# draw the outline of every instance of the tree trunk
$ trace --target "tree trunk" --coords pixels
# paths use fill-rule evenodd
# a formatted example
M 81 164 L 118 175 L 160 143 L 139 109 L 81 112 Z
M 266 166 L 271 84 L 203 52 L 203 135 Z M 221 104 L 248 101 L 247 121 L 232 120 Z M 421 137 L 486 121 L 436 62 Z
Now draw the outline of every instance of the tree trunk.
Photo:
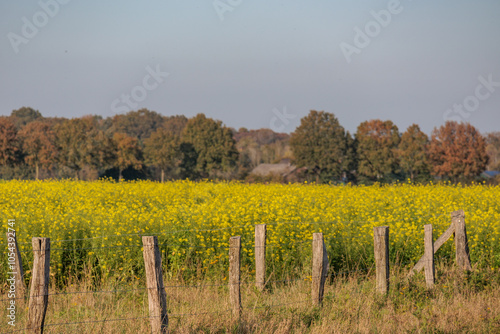
M 161 183 L 165 182 L 164 181 L 164 177 L 165 173 L 164 174 L 164 169 L 161 169 Z
M 35 164 L 35 180 L 38 180 L 39 178 L 39 166 L 37 161 Z
M 119 181 L 122 181 L 122 170 L 123 169 L 119 168 Z

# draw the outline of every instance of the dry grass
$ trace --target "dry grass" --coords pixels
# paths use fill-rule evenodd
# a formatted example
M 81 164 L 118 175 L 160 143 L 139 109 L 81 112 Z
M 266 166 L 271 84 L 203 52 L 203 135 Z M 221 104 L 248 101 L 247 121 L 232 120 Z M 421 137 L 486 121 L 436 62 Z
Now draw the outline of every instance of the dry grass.
M 170 319 L 169 329 L 173 333 L 500 333 L 500 271 L 477 270 L 470 274 L 461 273 L 452 268 L 439 265 L 437 269 L 437 286 L 431 291 L 426 289 L 423 275 L 419 274 L 410 279 L 406 278 L 407 269 L 393 269 L 391 277 L 391 288 L 388 296 L 381 296 L 374 291 L 374 274 L 370 273 L 338 277 L 328 282 L 325 288 L 325 299 L 321 308 L 312 307 L 310 301 L 310 281 L 294 281 L 289 284 L 281 283 L 272 283 L 264 293 L 258 292 L 251 283 L 242 285 L 243 314 L 239 321 L 230 315 L 228 301 L 228 290 L 226 286 L 211 286 L 167 289 Z M 140 290 L 117 293 L 63 294 L 50 296 L 46 320 L 47 327 L 44 333 L 150 333 L 148 314 L 147 293 L 140 286 L 141 279 L 124 286 L 100 286 L 101 290 L 134 289 Z M 23 329 L 26 325 L 27 310 L 18 310 L 16 327 L 12 328 L 6 324 L 6 307 L 2 307 L 0 332 Z M 70 284 L 65 292 L 91 291 L 90 278 Z M 92 321 L 137 318 L 143 319 L 101 322 Z M 165 281 L 166 286 L 179 285 L 177 281 Z M 75 323 L 68 325 L 51 326 L 57 323 Z M 51 293 L 62 292 L 52 289 Z

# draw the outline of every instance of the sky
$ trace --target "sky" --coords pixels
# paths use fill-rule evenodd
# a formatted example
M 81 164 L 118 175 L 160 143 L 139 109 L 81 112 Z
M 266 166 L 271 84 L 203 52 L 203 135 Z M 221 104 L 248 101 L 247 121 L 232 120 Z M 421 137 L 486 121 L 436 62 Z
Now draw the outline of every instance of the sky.
M 484 133 L 500 130 L 500 0 L 469 1 L 457 0 L 430 1 L 392 0 L 388 1 L 212 0 L 146 0 L 142 1 L 50 0 L 0 1 L 0 115 L 9 115 L 15 109 L 26 106 L 39 110 L 44 116 L 73 117 L 95 114 L 107 117 L 143 108 L 156 111 L 166 116 L 182 114 L 191 117 L 201 113 L 221 121 L 229 127 L 254 129 L 269 128 L 279 132 L 292 133 L 311 109 L 334 113 L 342 125 L 353 134 L 361 122 L 373 119 L 392 120 L 402 133 L 415 122 L 428 134 L 447 120 L 469 122 Z

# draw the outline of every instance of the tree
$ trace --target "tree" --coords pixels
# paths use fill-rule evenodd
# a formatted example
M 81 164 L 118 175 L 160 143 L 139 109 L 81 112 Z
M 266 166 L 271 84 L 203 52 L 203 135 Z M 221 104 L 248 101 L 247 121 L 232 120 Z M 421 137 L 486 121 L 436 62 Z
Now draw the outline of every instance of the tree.
M 112 121 L 113 125 L 111 131 L 114 132 L 124 133 L 131 137 L 137 138 L 140 144 L 162 125 L 164 121 L 164 117 L 156 112 L 144 108 L 137 111 L 131 111 L 122 115 L 115 115 Z
M 427 173 L 429 170 L 429 166 L 427 158 L 427 146 L 429 142 L 428 136 L 420 130 L 419 126 L 413 123 L 402 135 L 397 151 L 397 155 L 399 159 L 399 165 L 403 171 L 410 175 L 412 183 L 417 175 Z
M 161 182 L 164 182 L 165 171 L 170 168 L 174 168 L 179 165 L 181 156 L 180 145 L 180 137 L 174 134 L 167 129 L 162 127 L 153 132 L 149 138 L 145 140 L 145 147 L 144 152 L 146 160 L 149 164 L 155 165 L 161 169 Z
M 67 120 L 57 123 L 54 128 L 56 135 L 56 142 L 59 154 L 58 159 L 60 164 L 69 168 L 75 172 L 75 177 L 79 178 L 80 171 L 86 166 L 90 166 L 98 170 L 108 165 L 113 165 L 112 160 L 114 160 L 113 144 L 102 128 L 102 119 L 97 116 L 83 116 L 85 117 Z
M 500 171 L 500 132 L 494 132 L 488 134 L 486 138 L 486 151 L 489 157 L 488 170 L 492 170 Z
M 10 116 L 18 130 L 20 129 L 29 123 L 34 121 L 43 119 L 42 115 L 39 111 L 34 109 L 30 107 L 22 107 L 20 108 L 12 111 Z
M 301 123 L 291 136 L 290 143 L 293 154 L 295 158 L 295 162 L 298 167 L 306 167 L 315 173 L 317 182 L 335 179 L 340 180 L 349 172 L 349 168 L 352 163 L 353 159 L 348 143 L 350 136 L 339 123 L 334 114 L 321 111 L 311 110 L 308 116 L 301 119 Z
M 365 121 L 358 126 L 356 136 L 358 164 L 358 171 L 360 175 L 372 180 L 379 180 L 385 177 L 389 177 L 398 172 L 398 162 L 396 152 L 400 139 L 397 126 L 390 121 L 382 121 L 378 120 Z
M 138 169 L 142 168 L 141 153 L 139 145 L 137 139 L 126 134 L 117 132 L 113 136 L 113 140 L 115 147 L 115 166 L 119 171 L 119 180 L 122 180 L 122 173 L 125 168 L 132 167 Z
M 90 130 L 87 134 L 85 143 L 86 144 L 84 162 L 96 170 L 104 170 L 112 167 L 115 158 L 114 145 L 111 135 L 106 130 L 106 121 L 100 116 L 87 116 L 82 118 Z
M 170 132 L 170 133 L 179 137 L 180 137 L 188 121 L 188 120 L 185 116 L 181 115 L 174 115 L 176 116 L 172 116 L 164 118 L 163 125 L 161 126 Z
M 22 144 L 23 151 L 25 155 L 24 160 L 28 165 L 35 168 L 35 179 L 39 180 L 39 168 L 50 168 L 55 164 L 57 157 L 57 150 L 55 134 L 50 124 L 43 121 L 33 121 L 23 127 L 19 134 Z
M 181 137 L 182 141 L 192 145 L 197 155 L 196 170 L 202 177 L 211 176 L 219 176 L 224 172 L 230 172 L 235 166 L 238 159 L 238 151 L 236 150 L 235 143 L 230 129 L 222 125 L 222 122 L 208 118 L 203 114 L 200 114 L 188 120 Z
M 13 122 L 6 117 L 0 117 L 0 165 L 6 166 L 10 166 L 17 162 L 19 158 L 19 153 L 20 153 L 18 140 L 17 135 L 17 130 Z
M 465 181 L 481 174 L 485 169 L 488 162 L 488 156 L 486 153 L 486 144 L 484 139 L 480 133 L 469 123 L 459 123 L 452 121 L 448 121 L 438 129 L 433 130 L 429 147 L 429 158 L 433 167 L 432 171 L 434 175 L 449 178 L 456 182 L 461 180 Z

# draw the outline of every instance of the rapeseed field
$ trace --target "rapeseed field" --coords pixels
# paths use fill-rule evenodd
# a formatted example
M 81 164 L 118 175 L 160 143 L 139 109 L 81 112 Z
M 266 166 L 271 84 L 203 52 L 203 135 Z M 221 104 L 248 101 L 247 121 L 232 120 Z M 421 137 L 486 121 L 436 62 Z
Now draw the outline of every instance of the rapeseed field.
M 390 260 L 404 265 L 415 263 L 423 253 L 424 224 L 434 224 L 434 241 L 449 227 L 451 211 L 464 209 L 472 263 L 496 271 L 500 266 L 500 187 L 475 184 L 468 186 L 445 184 L 431 184 L 427 185 L 407 184 L 365 186 L 300 184 L 249 184 L 234 182 L 208 182 L 175 181 L 162 184 L 148 181 L 126 182 L 100 181 L 90 182 L 63 180 L 59 181 L 0 181 L 0 199 L 4 232 L 8 227 L 8 219 L 15 219 L 20 251 L 27 267 L 32 263 L 31 237 L 49 237 L 51 241 L 51 272 L 59 281 L 87 270 L 97 279 L 127 280 L 140 277 L 143 273 L 141 235 L 157 235 L 167 276 L 188 279 L 227 279 L 229 237 L 239 235 L 242 239 L 242 271 L 250 277 L 254 271 L 254 224 L 267 224 L 267 255 L 268 271 L 277 277 L 292 277 L 308 271 L 310 266 L 312 232 L 323 232 L 332 270 L 368 268 L 373 264 L 373 226 L 390 226 Z M 446 261 L 454 261 L 454 245 L 451 239 L 435 255 Z M 5 254 L 0 260 L 1 268 L 6 268 L 7 259 Z M 0 247 L 6 252 L 6 239 L 1 238 Z

